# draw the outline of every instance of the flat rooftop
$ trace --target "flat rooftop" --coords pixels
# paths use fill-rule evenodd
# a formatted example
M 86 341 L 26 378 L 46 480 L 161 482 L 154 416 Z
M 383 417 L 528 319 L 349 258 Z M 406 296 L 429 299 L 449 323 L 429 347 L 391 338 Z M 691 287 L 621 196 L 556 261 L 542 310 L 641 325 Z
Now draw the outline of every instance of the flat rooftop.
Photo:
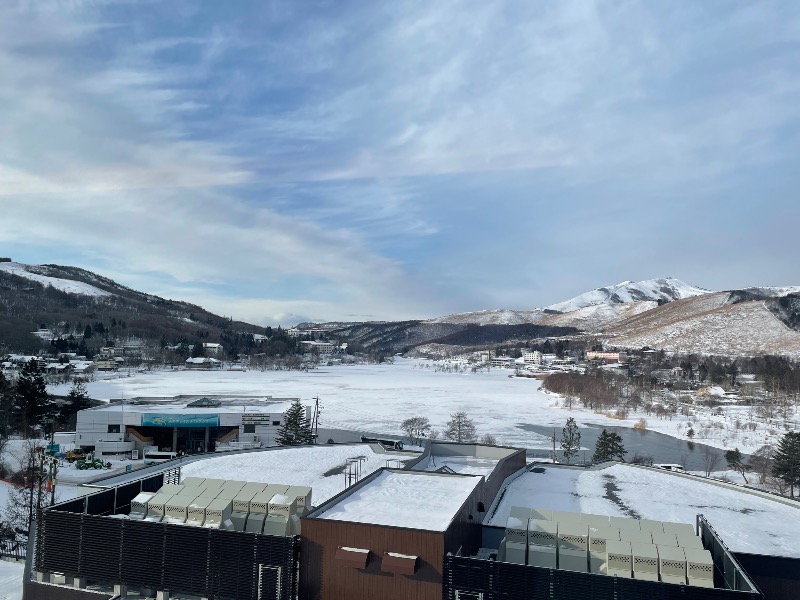
M 222 401 L 221 406 L 209 407 L 187 407 L 189 401 L 183 400 L 179 401 L 171 400 L 149 403 L 127 403 L 123 404 L 114 403 L 89 409 L 91 411 L 137 413 L 186 414 L 228 414 L 232 413 L 239 414 L 246 413 L 271 414 L 284 413 L 291 405 L 291 401 L 283 399 L 259 401 L 255 400 L 241 401 Z
M 719 486 L 699 478 L 682 477 L 665 471 L 646 469 L 624 464 L 617 464 L 601 469 L 587 469 L 545 465 L 545 473 L 524 472 L 500 492 L 501 499 L 493 513 L 489 513 L 485 524 L 504 528 L 512 506 L 516 506 L 674 522 L 695 523 L 696 515 L 702 513 L 733 552 L 800 557 L 800 502 L 796 507 L 770 498 L 752 494 L 732 486 Z
M 378 477 L 335 502 L 315 518 L 368 524 L 436 531 L 445 531 L 452 520 L 480 482 L 481 477 L 433 473 L 418 471 L 384 471 Z

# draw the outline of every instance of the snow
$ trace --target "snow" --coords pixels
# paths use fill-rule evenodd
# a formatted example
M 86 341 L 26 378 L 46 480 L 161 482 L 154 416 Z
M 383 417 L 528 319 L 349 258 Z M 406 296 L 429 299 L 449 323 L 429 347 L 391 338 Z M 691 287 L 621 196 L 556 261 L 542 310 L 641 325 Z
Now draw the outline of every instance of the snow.
M 500 461 L 496 459 L 467 456 L 431 456 L 424 470 L 429 471 L 435 471 L 441 467 L 446 466 L 459 474 L 489 476 Z
M 0 600 L 22 600 L 24 562 L 11 562 L 0 559 Z
M 623 420 L 583 408 L 579 402 L 567 403 L 563 397 L 541 390 L 541 381 L 531 378 L 508 377 L 511 371 L 503 369 L 460 372 L 443 372 L 432 368 L 443 363 L 397 357 L 394 364 L 333 366 L 309 371 L 165 371 L 141 373 L 122 379 L 98 380 L 87 384 L 88 393 L 95 399 L 143 396 L 168 397 L 179 395 L 229 395 L 233 397 L 288 398 L 299 397 L 304 404 L 312 405 L 312 398 L 319 394 L 322 405 L 320 427 L 382 433 L 388 435 L 404 435 L 399 424 L 408 417 L 418 415 L 428 417 L 434 429 L 442 430 L 454 412 L 465 411 L 475 423 L 478 435 L 493 434 L 501 445 L 537 449 L 550 449 L 551 438 L 523 429 L 527 424 L 562 428 L 568 416 L 575 418 L 579 425 L 633 427 L 641 417 L 647 419 L 647 429 L 685 440 L 690 423 L 695 432 L 694 442 L 722 448 L 737 447 L 748 454 L 766 443 L 773 443 L 780 432 L 774 423 L 759 420 L 752 407 L 727 406 L 722 415 L 715 415 L 712 409 L 694 406 L 688 416 L 677 414 L 668 419 L 633 411 Z M 49 392 L 64 395 L 70 390 L 68 384 L 48 387 Z M 737 428 L 737 420 L 741 425 L 755 422 L 756 430 Z M 235 403 L 225 407 L 235 411 Z
M 49 285 L 56 289 L 67 293 L 100 297 L 103 296 L 111 296 L 111 293 L 86 283 L 79 281 L 52 277 L 33 273 L 27 270 L 25 265 L 14 262 L 0 263 L 0 270 L 38 282 L 45 286 Z
M 669 473 L 626 465 L 614 465 L 604 469 L 586 470 L 547 466 L 545 474 L 525 473 L 510 484 L 489 524 L 503 527 L 512 506 L 525 506 L 615 516 L 634 516 L 638 518 L 694 524 L 697 514 L 703 514 L 728 546 L 735 552 L 800 557 L 800 548 L 796 543 L 800 533 L 800 507 L 789 506 L 781 502 L 697 479 L 678 476 Z
M 624 304 L 642 301 L 675 300 L 706 294 L 708 290 L 695 287 L 673 278 L 660 278 L 635 282 L 625 281 L 613 286 L 600 288 L 584 293 L 569 300 L 547 306 L 547 309 L 562 312 L 572 312 L 590 306 L 608 303 Z
M 478 477 L 434 474 L 409 471 L 405 472 L 383 472 L 377 478 L 351 494 L 341 499 L 317 518 L 342 521 L 437 531 L 444 531 L 482 478 Z
M 360 457 L 366 458 L 361 463 L 361 478 L 387 465 L 387 461 L 408 460 L 416 458 L 416 454 L 402 453 L 375 453 L 369 445 L 334 445 L 326 446 L 292 448 L 235 455 L 227 455 L 200 460 L 183 466 L 181 472 L 183 477 L 197 477 L 294 485 L 304 485 L 312 487 L 312 502 L 316 507 L 345 489 L 345 466 L 348 459 Z

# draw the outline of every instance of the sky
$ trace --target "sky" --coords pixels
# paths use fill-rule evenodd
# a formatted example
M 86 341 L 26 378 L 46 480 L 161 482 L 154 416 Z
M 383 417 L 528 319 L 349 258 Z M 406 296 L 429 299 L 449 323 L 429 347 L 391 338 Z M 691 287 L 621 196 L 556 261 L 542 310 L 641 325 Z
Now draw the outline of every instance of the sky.
M 145 292 L 196 303 L 219 314 L 264 325 L 337 320 L 400 320 L 495 308 L 528 309 L 562 301 L 585 291 L 617 282 L 671 276 L 708 289 L 731 289 L 753 285 L 798 285 L 800 147 L 800 6 L 797 2 L 475 1 L 364 1 L 6 0 L 0 3 L 0 255 L 28 264 L 50 263 L 85 267 Z

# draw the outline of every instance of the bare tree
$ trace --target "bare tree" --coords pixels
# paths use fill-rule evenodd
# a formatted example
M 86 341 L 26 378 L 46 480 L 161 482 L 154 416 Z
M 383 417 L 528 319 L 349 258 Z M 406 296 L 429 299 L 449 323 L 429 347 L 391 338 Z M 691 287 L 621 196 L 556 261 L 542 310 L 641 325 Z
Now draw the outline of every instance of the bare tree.
M 447 439 L 459 442 L 475 442 L 477 438 L 474 422 L 470 419 L 464 411 L 460 411 L 452 414 L 443 435 Z
M 404 420 L 401 424 L 401 428 L 408 436 L 411 444 L 418 444 L 420 440 L 428 435 L 431 429 L 431 425 L 427 417 L 415 416 Z
M 774 450 L 773 446 L 769 445 L 764 445 L 754 452 L 750 457 L 748 461 L 748 465 L 758 476 L 760 484 L 765 484 L 772 469 Z
M 480 443 L 484 445 L 489 445 L 493 446 L 497 445 L 497 442 L 496 437 L 490 434 L 486 434 L 481 438 Z
M 711 472 L 713 472 L 719 462 L 720 458 L 718 454 L 710 446 L 703 446 L 702 455 L 704 469 L 706 477 L 710 477 Z

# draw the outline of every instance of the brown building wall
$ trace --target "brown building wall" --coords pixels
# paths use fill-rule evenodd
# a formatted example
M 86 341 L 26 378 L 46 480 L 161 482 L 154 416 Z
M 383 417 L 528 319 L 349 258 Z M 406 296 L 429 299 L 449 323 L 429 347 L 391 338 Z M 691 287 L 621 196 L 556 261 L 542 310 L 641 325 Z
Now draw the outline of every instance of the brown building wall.
M 442 592 L 442 562 L 444 554 L 444 533 L 319 519 L 304 519 L 302 527 L 300 600 L 440 600 Z M 415 575 L 401 575 L 388 572 L 382 569 L 383 556 L 386 551 L 419 556 Z M 334 559 L 337 549 L 341 546 L 370 549 L 369 562 L 364 570 L 342 564 Z

